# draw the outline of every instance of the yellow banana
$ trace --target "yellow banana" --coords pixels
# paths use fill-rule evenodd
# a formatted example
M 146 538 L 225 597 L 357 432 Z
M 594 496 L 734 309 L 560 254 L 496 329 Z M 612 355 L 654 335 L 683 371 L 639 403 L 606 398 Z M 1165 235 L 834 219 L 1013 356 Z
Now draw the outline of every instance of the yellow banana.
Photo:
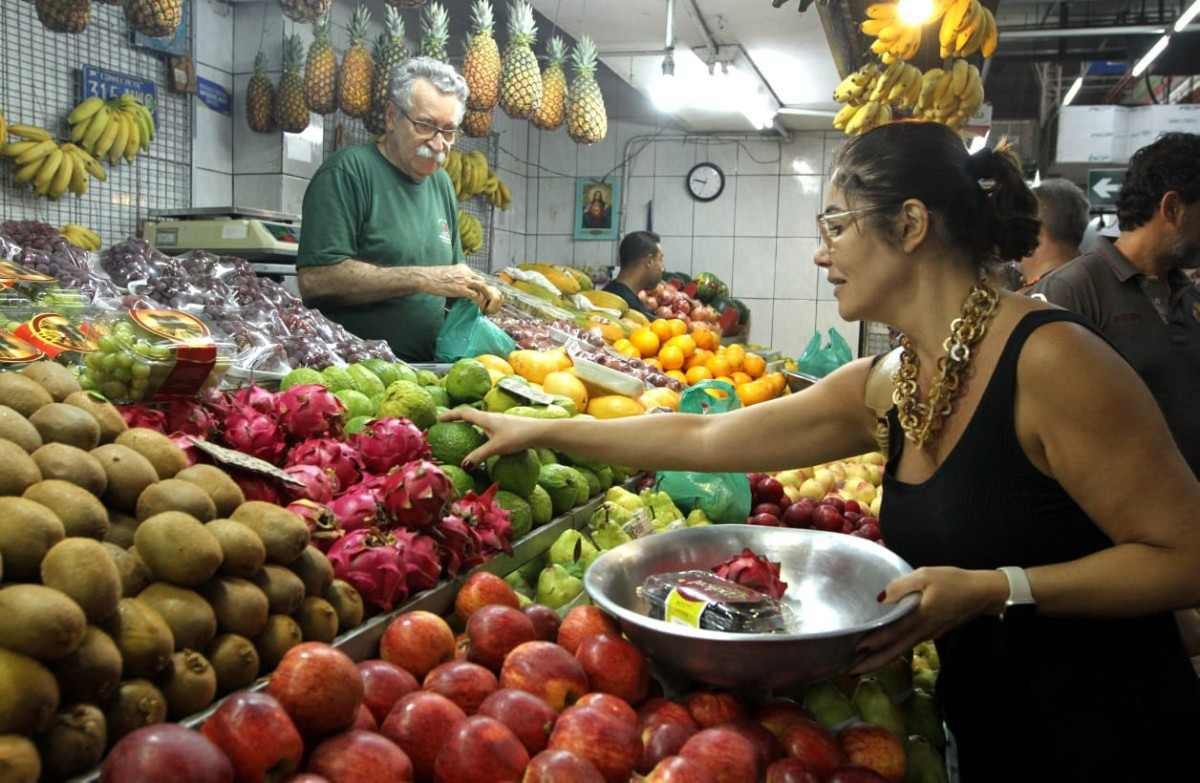
M 135 159 L 138 152 L 142 145 L 141 136 L 141 127 L 135 111 L 131 112 L 129 116 L 130 133 L 123 154 L 127 162 L 131 162 Z
M 90 126 L 96 115 L 93 115 L 72 125 L 70 140 L 75 143 L 81 143 L 85 136 Z
M 869 101 L 877 101 L 885 97 L 890 91 L 895 82 L 901 74 L 900 65 L 900 61 L 892 61 L 883 72 L 875 81 L 871 92 L 868 98 Z
M 889 20 L 895 16 L 897 8 L 896 4 L 892 3 L 876 3 L 869 5 L 866 9 L 867 17 L 871 19 L 887 19 Z
M 939 78 L 932 99 L 931 108 L 939 106 L 944 102 L 946 96 L 950 91 L 953 81 L 953 63 Z
M 866 19 L 860 26 L 861 31 L 865 34 L 870 36 L 879 37 L 881 31 L 886 28 L 891 24 L 891 20 L 875 19 Z
M 59 199 L 66 192 L 71 182 L 74 158 L 71 155 L 63 153 L 61 159 L 60 164 L 51 182 L 48 193 L 49 197 L 55 200 Z
M 879 101 L 872 100 L 857 110 L 854 116 L 846 125 L 845 132 L 849 135 L 854 135 L 860 133 L 870 127 L 878 113 L 881 105 Z
M 956 48 L 958 56 L 967 56 L 977 52 L 988 29 L 983 7 L 978 6 L 982 11 L 976 15 L 976 20 L 966 29 L 960 32 L 956 40 Z
M 117 117 L 117 121 L 118 130 L 115 138 L 111 146 L 108 151 L 108 159 L 110 164 L 116 164 L 120 159 L 124 152 L 127 145 L 132 128 L 131 119 L 127 113 L 119 111 Z
M 149 137 L 148 141 L 153 141 L 156 137 L 156 125 L 153 115 L 147 107 L 139 103 L 138 106 L 139 110 L 143 115 L 149 131 Z
M 860 107 L 848 104 L 841 109 L 835 116 L 832 123 L 834 128 L 838 130 L 844 130 L 849 122 L 854 116 Z
M 14 176 L 15 183 L 24 184 L 30 182 L 39 171 L 43 163 L 43 159 L 40 158 L 21 167 Z
M 970 93 L 977 85 L 982 92 L 981 81 L 981 75 L 976 66 L 972 64 L 968 64 L 966 68 L 967 72 L 967 78 L 964 86 L 957 96 L 960 100 Z
M 38 127 L 22 124 L 8 125 L 7 133 L 26 140 L 42 142 L 50 140 L 52 138 L 50 133 L 44 129 Z
M 82 141 L 82 147 L 90 153 L 94 153 L 98 142 L 102 136 L 108 129 L 112 114 L 106 105 L 92 118 L 87 131 Z
M 34 146 L 28 149 L 22 154 L 15 159 L 15 165 L 22 166 L 40 160 L 48 156 L 58 149 L 57 145 L 53 140 L 47 140 L 35 142 Z
M 920 97 L 922 86 L 922 82 L 919 77 L 921 72 L 917 71 L 918 78 L 913 79 L 908 92 L 901 98 L 900 107 L 912 109 L 915 108 Z
M 956 97 L 961 95 L 966 85 L 969 75 L 968 62 L 964 59 L 956 59 L 952 72 L 952 82 L 949 91 L 949 95 Z
M 921 80 L 920 94 L 916 103 L 917 110 L 923 110 L 930 105 L 933 101 L 936 89 L 945 72 L 940 68 L 935 67 L 924 73 Z
M 914 67 L 905 63 L 901 67 L 902 75 L 896 81 L 888 93 L 887 100 L 891 103 L 895 103 L 910 93 L 914 84 L 918 83 L 921 73 Z
M 121 131 L 122 127 L 120 120 L 121 115 L 113 113 L 104 131 L 92 152 L 98 159 L 104 159 L 108 154 L 112 147 L 115 143 L 118 135 Z
M 64 156 L 63 152 L 58 147 L 45 159 L 34 180 L 34 188 L 37 195 L 44 196 L 48 194 L 51 185 L 61 166 Z
M 87 193 L 88 185 L 88 172 L 83 162 L 77 154 L 78 148 L 72 144 L 65 144 L 62 148 L 65 154 L 72 159 L 73 163 L 69 188 L 71 192 L 77 196 L 81 196 Z
M 82 162 L 89 175 L 103 182 L 107 180 L 107 172 L 101 164 L 92 156 L 86 151 L 80 148 L 76 148 L 73 153 L 80 162 Z
M 67 120 L 69 124 L 74 125 L 84 121 L 96 114 L 105 103 L 103 99 L 99 97 L 94 96 L 86 99 L 77 105 L 69 114 Z
M 9 143 L 5 146 L 3 152 L 4 155 L 11 158 L 17 158 L 33 147 L 37 146 L 40 142 L 26 141 Z
M 965 15 L 970 11 L 972 6 L 978 0 L 954 0 L 944 13 L 939 31 L 939 43 L 943 51 L 947 50 L 952 46 L 959 31 L 960 25 Z
M 998 29 L 994 16 L 991 11 L 985 8 L 984 11 L 985 20 L 988 28 L 984 35 L 980 45 L 980 49 L 981 53 L 984 58 L 989 58 L 995 53 L 998 43 Z
M 3 113 L 0 113 L 0 153 L 5 149 L 8 135 L 7 125 L 7 121 Z

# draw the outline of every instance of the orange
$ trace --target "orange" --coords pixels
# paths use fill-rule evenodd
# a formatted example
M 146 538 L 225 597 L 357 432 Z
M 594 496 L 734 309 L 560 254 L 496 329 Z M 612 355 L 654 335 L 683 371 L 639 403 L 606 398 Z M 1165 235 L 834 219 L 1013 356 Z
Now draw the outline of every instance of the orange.
M 691 333 L 698 347 L 708 350 L 713 350 L 717 347 L 719 342 L 715 333 L 709 328 L 705 326 L 695 325 Z
M 782 372 L 774 372 L 766 375 L 763 380 L 769 384 L 773 390 L 773 396 L 779 396 L 784 390 L 786 386 L 786 378 Z
M 746 355 L 745 349 L 739 343 L 725 347 L 725 355 L 730 364 L 731 368 L 735 370 L 741 369 Z
M 772 396 L 770 387 L 765 381 L 755 380 L 737 387 L 737 393 L 742 404 L 748 406 L 760 403 L 769 400 Z
M 587 389 L 581 380 L 567 372 L 560 371 L 549 373 L 543 381 L 543 390 L 548 394 L 562 395 L 572 399 L 579 410 L 583 410 L 587 405 L 589 396 Z
M 697 366 L 689 368 L 686 374 L 687 384 L 693 385 L 713 377 L 711 372 L 705 366 Z
M 668 344 L 660 352 L 658 357 L 662 367 L 668 370 L 679 370 L 684 364 L 684 355 L 681 349 L 677 346 Z
M 687 381 L 686 375 L 678 369 L 667 370 L 665 374 L 669 377 L 674 379 L 686 385 Z
M 696 345 L 694 340 L 688 335 L 684 334 L 673 337 L 667 341 L 666 346 L 674 346 L 679 348 L 685 357 L 690 357 L 696 352 Z
M 634 346 L 638 348 L 642 357 L 649 357 L 657 354 L 660 347 L 660 341 L 658 337 L 650 327 L 640 327 L 630 334 L 629 340 Z
M 674 336 L 669 322 L 665 319 L 655 319 L 650 325 L 650 328 L 661 341 L 664 342 Z
M 687 324 L 680 319 L 676 318 L 677 319 L 670 319 L 668 322 L 673 336 L 679 336 L 687 334 L 688 330 Z
M 754 378 L 758 378 L 762 376 L 765 371 L 766 363 L 762 357 L 752 353 L 746 353 L 742 369 Z
M 607 395 L 594 398 L 588 403 L 587 413 L 598 419 L 618 418 L 644 414 L 646 409 L 637 401 L 620 395 Z
M 690 369 L 697 366 L 705 366 L 706 362 L 712 358 L 713 354 L 709 351 L 698 348 L 687 361 L 686 365 L 686 369 Z
M 729 363 L 726 358 L 719 356 L 714 356 L 707 361 L 706 366 L 712 376 L 717 377 L 726 376 L 730 376 L 732 371 Z

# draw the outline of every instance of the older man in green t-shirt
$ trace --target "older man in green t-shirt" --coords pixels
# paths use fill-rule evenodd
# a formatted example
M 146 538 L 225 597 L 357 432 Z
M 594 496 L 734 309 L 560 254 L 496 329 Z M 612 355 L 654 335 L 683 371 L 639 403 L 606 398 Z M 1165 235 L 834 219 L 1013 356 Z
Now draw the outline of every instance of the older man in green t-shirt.
M 304 300 L 364 339 L 386 339 L 398 356 L 408 361 L 431 361 L 447 298 L 470 298 L 487 313 L 499 307 L 500 295 L 466 265 L 459 237 L 457 200 L 450 179 L 441 166 L 458 135 L 468 95 L 466 83 L 452 67 L 429 58 L 415 58 L 394 69 L 384 137 L 377 143 L 352 146 L 335 153 L 319 168 L 304 197 L 302 231 L 297 263 L 299 287 Z

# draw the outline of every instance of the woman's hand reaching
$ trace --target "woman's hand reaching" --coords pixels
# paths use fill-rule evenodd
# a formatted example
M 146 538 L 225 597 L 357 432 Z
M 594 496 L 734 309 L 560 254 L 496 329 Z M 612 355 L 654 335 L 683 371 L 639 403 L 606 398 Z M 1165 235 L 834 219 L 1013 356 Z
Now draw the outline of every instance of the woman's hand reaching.
M 538 438 L 544 428 L 542 420 L 491 413 L 486 413 L 470 408 L 462 407 L 448 412 L 441 417 L 442 422 L 463 421 L 479 427 L 488 437 L 487 442 L 469 454 L 464 460 L 462 466 L 466 470 L 472 470 L 475 466 L 482 465 L 490 456 L 508 454 L 537 445 Z

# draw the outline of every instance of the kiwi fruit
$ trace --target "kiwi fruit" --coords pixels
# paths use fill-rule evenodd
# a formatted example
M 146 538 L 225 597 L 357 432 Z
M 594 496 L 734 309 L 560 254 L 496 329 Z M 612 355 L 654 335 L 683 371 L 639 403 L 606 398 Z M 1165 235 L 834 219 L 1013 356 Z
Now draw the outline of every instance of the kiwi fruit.
M 85 391 L 78 391 L 69 395 L 62 401 L 66 404 L 80 408 L 91 414 L 99 424 L 101 433 L 100 438 L 101 443 L 110 443 L 129 428 L 116 407 L 99 395 Z
M 123 598 L 133 598 L 149 584 L 152 576 L 148 568 L 135 549 L 127 549 L 117 544 L 106 541 L 103 545 L 108 555 L 116 567 L 121 578 Z
M 34 484 L 25 490 L 23 497 L 41 504 L 55 513 L 63 524 L 66 536 L 103 540 L 108 533 L 110 519 L 107 511 L 94 494 L 73 483 L 57 479 L 48 479 Z
M 217 622 L 213 608 L 196 592 L 157 581 L 138 594 L 137 600 L 149 606 L 159 614 L 170 628 L 173 636 L 175 650 L 189 649 L 204 649 L 216 634 Z
M 174 478 L 192 483 L 204 490 L 215 503 L 217 516 L 227 517 L 245 502 L 244 494 L 238 484 L 224 471 L 212 465 L 196 464 L 181 470 Z
M 216 517 L 216 509 L 213 501 L 203 489 L 192 483 L 176 479 L 167 479 L 148 486 L 139 496 L 136 508 L 136 516 L 141 522 L 158 514 L 170 511 L 176 511 L 188 514 L 202 522 L 210 521 Z
M 51 587 L 35 584 L 15 584 L 0 589 L 0 638 L 5 648 L 43 660 L 57 660 L 73 652 L 81 642 L 87 626 L 87 619 L 79 605 L 68 596 Z
M 41 777 L 42 771 L 41 760 L 37 749 L 33 742 L 25 737 L 14 735 L 0 736 L 0 779 L 6 783 L 37 783 Z
M 310 534 L 307 526 L 300 517 L 276 505 L 261 501 L 249 501 L 239 506 L 233 513 L 232 519 L 245 525 L 255 532 L 262 540 L 266 550 L 267 562 L 283 565 L 288 565 L 297 559 L 309 543 Z
M 84 612 L 89 622 L 96 623 L 108 618 L 116 609 L 117 603 L 122 596 L 122 584 L 120 574 L 101 543 L 89 538 L 68 537 L 51 548 L 40 565 L 42 583 L 63 593 L 75 601 Z
M 269 601 L 263 590 L 248 580 L 236 578 L 216 578 L 202 588 L 202 594 L 212 607 L 217 619 L 218 628 L 223 632 L 235 633 L 247 637 L 257 636 L 264 629 L 270 610 Z
M 335 579 L 324 596 L 337 613 L 340 630 L 344 631 L 357 627 L 362 623 L 364 616 L 364 606 L 361 596 L 353 586 L 343 580 Z
M 218 688 L 221 693 L 228 693 L 248 686 L 257 678 L 260 667 L 260 659 L 254 644 L 247 638 L 234 634 L 222 634 L 214 639 L 207 650 L 207 657 L 216 675 Z
M 158 476 L 152 464 L 144 457 L 134 450 L 116 443 L 102 445 L 92 451 L 92 455 L 99 461 L 107 476 L 108 483 L 103 499 L 108 508 L 130 513 L 135 510 L 138 497 L 146 487 L 158 481 Z
M 308 596 L 322 597 L 330 587 L 334 578 L 333 568 L 326 555 L 310 544 L 297 560 L 292 563 L 288 568 L 300 577 L 305 586 L 305 591 Z
M 34 501 L 19 497 L 0 497 L 0 555 L 3 559 L 5 578 L 11 581 L 29 581 L 37 579 L 40 562 L 50 548 L 65 537 L 65 530 L 57 515 L 47 507 Z
M 23 416 L 15 410 L 5 405 L 0 405 L 0 439 L 8 440 L 15 443 L 28 453 L 31 453 L 43 444 L 41 436 L 35 427 Z
M 167 701 L 169 718 L 178 721 L 205 709 L 211 705 L 215 698 L 217 690 L 217 676 L 210 662 L 201 654 L 191 649 L 179 651 L 173 655 L 171 661 L 160 682 L 160 688 Z
M 253 581 L 267 596 L 271 613 L 289 615 L 298 610 L 305 596 L 304 584 L 298 576 L 286 568 L 274 565 L 267 565 L 253 577 Z
M 0 440 L 0 465 L 4 465 L 5 469 L 0 472 L 0 495 L 20 495 L 30 486 L 42 480 L 42 476 L 37 464 L 30 455 L 18 444 L 8 440 Z
M 332 605 L 322 597 L 308 596 L 304 601 L 300 609 L 294 616 L 301 629 L 305 641 L 332 643 L 338 632 L 338 616 Z
M 29 417 L 30 423 L 34 425 L 45 443 L 62 443 L 86 450 L 95 449 L 100 443 L 100 425 L 91 414 L 75 406 L 53 402 L 40 408 Z
M 114 744 L 126 735 L 140 728 L 165 721 L 167 714 L 167 704 L 163 693 L 150 681 L 143 679 L 130 679 L 120 683 L 115 696 L 107 707 L 105 715 L 110 746 Z
M 115 443 L 125 446 L 141 454 L 152 464 L 160 480 L 171 478 L 188 466 L 188 460 L 184 452 L 166 436 L 156 431 L 145 428 L 134 428 L 125 431 L 115 439 Z
M 49 729 L 37 739 L 47 780 L 62 780 L 83 773 L 99 763 L 107 746 L 107 723 L 104 715 L 99 708 L 90 704 L 76 704 L 56 714 Z
M 109 527 L 104 538 L 104 542 L 116 544 L 122 548 L 127 549 L 134 546 L 135 533 L 139 523 L 136 518 L 122 513 L 113 511 L 109 517 Z
M 15 373 L 5 372 L 0 374 L 0 404 L 10 407 L 26 418 L 30 417 L 41 408 L 54 402 L 53 398 L 49 392 L 38 383 L 28 377 Z
M 263 671 L 273 671 L 287 651 L 303 642 L 303 633 L 299 625 L 289 615 L 275 614 L 270 616 L 264 630 L 254 641 L 260 660 Z
M 60 694 L 58 685 L 52 673 L 35 659 L 0 647 L 0 683 L 4 683 L 6 687 L 0 689 L 0 734 L 31 734 L 47 728 L 59 706 Z
M 61 443 L 47 443 L 34 451 L 31 457 L 37 465 L 44 480 L 62 480 L 75 485 L 98 497 L 103 495 L 107 487 L 108 479 L 104 469 L 96 458 L 88 452 L 76 447 Z
M 70 655 L 54 663 L 53 670 L 61 691 L 63 701 L 68 703 L 83 702 L 102 703 L 112 695 L 120 681 L 123 667 L 120 652 L 110 636 L 96 626 L 88 626 L 79 645 Z
M 158 580 L 186 587 L 196 587 L 210 579 L 221 565 L 223 554 L 217 538 L 195 517 L 182 512 L 168 511 L 142 521 L 135 532 L 134 541 L 138 551 Z
M 21 374 L 39 384 L 48 392 L 55 402 L 61 402 L 71 394 L 81 391 L 81 387 L 75 375 L 64 366 L 51 361 L 42 360 L 28 365 L 21 370 Z
M 118 604 L 118 610 L 103 626 L 120 651 L 123 662 L 123 676 L 136 677 L 152 677 L 166 666 L 175 648 L 174 637 L 170 627 L 159 613 L 146 603 L 132 598 L 123 598 Z
M 216 519 L 204 525 L 217 539 L 222 549 L 223 559 L 219 570 L 220 574 L 233 577 L 251 578 L 261 570 L 265 562 L 266 552 L 262 541 L 255 532 L 245 525 L 230 519 Z

